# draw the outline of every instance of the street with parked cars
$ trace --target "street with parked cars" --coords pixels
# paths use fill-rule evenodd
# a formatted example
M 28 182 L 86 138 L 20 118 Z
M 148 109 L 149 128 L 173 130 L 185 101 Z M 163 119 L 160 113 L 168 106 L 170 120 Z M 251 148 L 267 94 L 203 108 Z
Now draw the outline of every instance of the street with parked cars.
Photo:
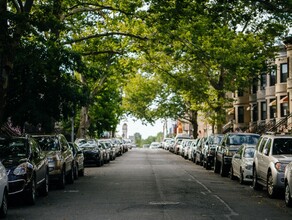
M 169 143 L 155 142 L 148 148 L 129 148 L 129 141 L 114 139 L 77 139 L 73 142 L 68 142 L 64 135 L 35 135 L 23 137 L 0 137 L 1 157 L 0 169 L 1 199 L 0 218 L 7 216 L 11 219 L 39 219 L 47 203 L 51 205 L 47 208 L 56 214 L 51 216 L 47 214 L 45 219 L 79 219 L 86 213 L 85 219 L 138 219 L 154 219 L 153 213 L 157 215 L 157 219 L 177 219 L 185 213 L 185 219 L 191 219 L 199 213 L 198 219 L 246 219 L 250 217 L 264 219 L 287 219 L 292 216 L 292 196 L 292 135 L 272 133 L 260 135 L 249 133 L 241 133 L 235 132 L 195 138 L 164 139 Z M 78 207 L 84 208 L 76 212 L 72 201 L 78 201 Z M 61 203 L 67 211 L 60 212 L 60 201 L 67 202 L 67 205 Z M 163 210 L 167 215 L 162 215 L 156 210 Z M 131 150 L 129 154 L 116 160 L 122 155 Z M 31 204 L 38 207 L 31 211 Z M 249 207 L 254 210 L 249 214 Z M 75 197 L 70 200 L 69 194 Z M 221 160 L 217 159 L 220 152 Z M 154 212 L 149 214 L 149 209 Z M 239 183 L 241 187 L 235 186 Z M 264 211 L 269 208 L 269 212 Z M 57 196 L 58 200 L 53 199 Z
M 85 168 L 85 175 L 73 184 L 66 185 L 66 189 L 51 189 L 47 197 L 38 197 L 35 206 L 29 206 L 19 202 L 8 209 L 8 219 L 27 219 L 31 220 L 46 219 L 50 220 L 61 219 L 80 219 L 84 220 L 99 219 L 125 219 L 134 220 L 139 219 L 144 220 L 153 219 L 197 219 L 201 220 L 212 219 L 292 219 L 292 209 L 287 208 L 283 200 L 284 194 L 271 200 L 265 191 L 254 191 L 252 185 L 247 183 L 241 185 L 236 181 L 232 181 L 228 178 L 223 178 L 211 170 L 207 170 L 182 157 L 178 156 L 160 148 L 136 148 L 102 167 L 90 166 Z
M 65 190 L 67 184 L 71 185 L 80 177 L 84 177 L 86 167 L 93 165 L 99 167 L 115 159 L 128 151 L 130 144 L 128 140 L 126 142 L 109 139 L 76 139 L 75 142 L 68 142 L 65 136 L 61 134 L 55 134 L 51 135 L 27 135 L 23 137 L 0 136 L 0 218 L 5 218 L 9 211 L 9 207 L 16 203 L 21 202 L 26 205 L 35 205 L 38 196 L 47 197 L 50 189 L 58 189 Z

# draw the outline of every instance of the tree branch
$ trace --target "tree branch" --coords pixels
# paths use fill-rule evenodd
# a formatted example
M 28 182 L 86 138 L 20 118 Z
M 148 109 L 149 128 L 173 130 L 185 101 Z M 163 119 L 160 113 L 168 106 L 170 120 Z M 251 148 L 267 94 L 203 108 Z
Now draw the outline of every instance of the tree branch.
M 112 51 L 108 50 L 110 51 L 93 51 L 85 52 L 81 53 L 83 52 L 79 53 L 83 56 L 97 55 L 104 54 L 116 54 L 123 55 L 123 53 L 119 51 Z
M 83 41 L 85 41 L 91 39 L 104 37 L 109 36 L 116 36 L 114 35 L 121 36 L 126 36 L 134 38 L 141 40 L 148 40 L 148 38 L 146 37 L 144 37 L 128 33 L 116 32 L 110 32 L 106 33 L 100 34 L 95 34 L 84 37 L 78 39 L 72 40 L 70 40 L 64 43 L 64 44 L 68 44 L 77 43 Z

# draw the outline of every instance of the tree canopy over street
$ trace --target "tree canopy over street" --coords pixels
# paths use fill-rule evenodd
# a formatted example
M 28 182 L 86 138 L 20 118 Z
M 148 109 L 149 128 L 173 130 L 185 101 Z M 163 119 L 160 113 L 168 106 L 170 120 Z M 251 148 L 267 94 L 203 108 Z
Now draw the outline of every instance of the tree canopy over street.
M 100 1 L 84 0 L 62 0 L 32 1 L 0 0 L 0 125 L 6 124 L 8 119 L 21 130 L 27 129 L 28 125 L 39 126 L 46 132 L 53 131 L 55 122 L 63 122 L 63 127 L 67 127 L 72 117 L 75 122 L 75 130 L 78 136 L 92 135 L 99 136 L 105 131 L 115 131 L 117 125 L 124 114 L 130 114 L 146 122 L 153 123 L 156 119 L 169 118 L 185 118 L 196 128 L 198 111 L 203 112 L 211 124 L 221 126 L 224 122 L 224 113 L 231 101 L 225 98 L 226 92 L 231 92 L 248 87 L 259 74 L 266 69 L 265 61 L 274 57 L 275 46 L 287 36 L 291 27 L 292 3 L 288 0 L 253 1 L 249 0 L 232 1 L 228 0 L 168 0 L 164 1 L 154 0 L 106 0 Z

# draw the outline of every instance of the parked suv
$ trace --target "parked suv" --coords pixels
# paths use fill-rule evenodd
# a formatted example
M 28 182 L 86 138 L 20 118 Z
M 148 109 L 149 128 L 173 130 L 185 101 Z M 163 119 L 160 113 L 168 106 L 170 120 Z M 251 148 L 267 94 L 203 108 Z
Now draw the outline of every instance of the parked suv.
M 74 160 L 73 153 L 70 148 L 69 144 L 66 139 L 64 135 L 60 134 L 54 135 L 38 135 L 32 136 L 37 140 L 41 147 L 43 151 L 45 151 L 48 159 L 49 165 L 49 175 L 50 183 L 56 182 L 58 187 L 62 189 L 65 188 L 66 179 L 70 183 L 74 183 Z
M 260 140 L 256 147 L 253 166 L 253 188 L 256 190 L 260 189 L 264 186 L 268 187 L 267 188 L 267 192 L 269 197 L 274 197 L 279 190 L 284 190 L 285 185 L 284 176 L 285 168 L 288 163 L 292 161 L 292 135 L 270 134 L 266 134 L 261 136 Z
M 19 198 L 24 198 L 28 204 L 32 205 L 35 204 L 36 198 L 36 192 L 38 191 L 40 195 L 46 196 L 48 193 L 48 161 L 45 154 L 41 150 L 37 142 L 33 138 L 29 137 L 9 137 L 5 138 L 0 138 L 0 142 L 1 162 L 5 166 L 8 178 L 8 195 Z
M 227 176 L 230 170 L 232 157 L 238 150 L 241 145 L 244 144 L 257 144 L 257 143 L 259 139 L 260 135 L 252 133 L 228 133 L 224 135 L 223 139 L 217 149 L 215 154 L 214 163 L 214 172 L 216 173 L 220 173 L 221 176 Z

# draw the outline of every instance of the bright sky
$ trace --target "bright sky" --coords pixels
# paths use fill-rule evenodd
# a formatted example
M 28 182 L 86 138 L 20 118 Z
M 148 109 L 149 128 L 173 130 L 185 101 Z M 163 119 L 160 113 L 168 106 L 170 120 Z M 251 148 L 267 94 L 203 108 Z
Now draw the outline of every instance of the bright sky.
M 132 136 L 136 133 L 140 133 L 142 135 L 142 139 L 146 139 L 150 136 L 156 136 L 158 132 L 163 132 L 163 123 L 159 119 L 153 126 L 149 125 L 151 124 L 143 125 L 141 121 L 139 120 L 134 121 L 132 118 L 127 118 L 126 120 L 122 120 L 119 125 L 118 124 L 117 131 L 118 135 L 122 136 L 122 127 L 124 123 L 126 123 L 128 127 L 128 131 L 127 133 L 128 137 L 131 136 Z

